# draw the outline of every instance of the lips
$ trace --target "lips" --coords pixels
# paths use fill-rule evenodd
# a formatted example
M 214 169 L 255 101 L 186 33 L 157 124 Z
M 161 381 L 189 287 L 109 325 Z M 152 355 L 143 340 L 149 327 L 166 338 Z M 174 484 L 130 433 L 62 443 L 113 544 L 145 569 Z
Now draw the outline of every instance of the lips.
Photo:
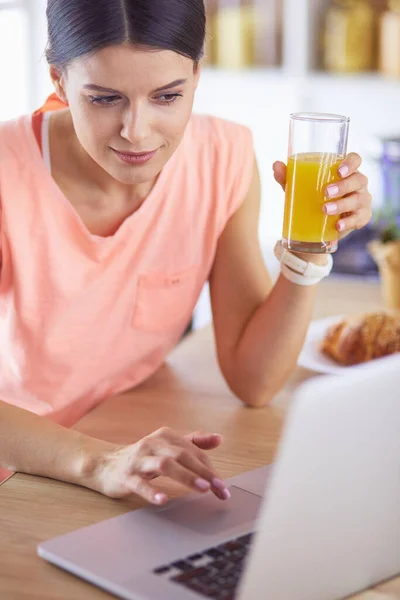
M 135 153 L 123 152 L 113 149 L 112 149 L 114 153 L 118 156 L 119 159 L 126 163 L 131 164 L 143 164 L 149 161 L 157 154 L 158 150 L 152 151 L 147 151 L 139 153 Z

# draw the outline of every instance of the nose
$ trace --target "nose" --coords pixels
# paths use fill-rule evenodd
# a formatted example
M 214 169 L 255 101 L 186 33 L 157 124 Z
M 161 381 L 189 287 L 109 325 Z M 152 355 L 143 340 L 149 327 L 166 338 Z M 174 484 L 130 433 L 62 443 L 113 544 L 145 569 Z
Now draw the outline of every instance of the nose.
M 132 144 L 138 150 L 142 149 L 141 144 L 151 137 L 151 116 L 147 107 L 143 104 L 138 103 L 135 107 L 131 106 L 125 113 L 121 132 L 121 136 Z

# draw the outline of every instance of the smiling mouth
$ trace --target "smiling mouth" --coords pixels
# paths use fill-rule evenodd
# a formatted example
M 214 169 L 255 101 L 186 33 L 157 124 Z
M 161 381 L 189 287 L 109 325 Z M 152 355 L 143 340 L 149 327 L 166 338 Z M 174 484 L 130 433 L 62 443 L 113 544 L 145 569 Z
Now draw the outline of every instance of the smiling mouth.
M 157 153 L 159 149 L 152 151 L 148 151 L 137 153 L 124 152 L 112 149 L 115 154 L 122 160 L 127 163 L 132 164 L 142 164 L 152 159 Z

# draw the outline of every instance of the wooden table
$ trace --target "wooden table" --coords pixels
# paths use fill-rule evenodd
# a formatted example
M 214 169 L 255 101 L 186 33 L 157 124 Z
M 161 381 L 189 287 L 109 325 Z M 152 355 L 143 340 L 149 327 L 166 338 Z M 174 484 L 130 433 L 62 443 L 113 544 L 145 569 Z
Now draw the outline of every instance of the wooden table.
M 81 420 L 75 428 L 92 436 L 119 443 L 132 443 L 162 425 L 168 425 L 182 432 L 201 429 L 223 433 L 225 440 L 223 446 L 213 453 L 214 462 L 222 476 L 226 478 L 271 462 L 280 436 L 284 415 L 294 388 L 313 374 L 298 368 L 288 385 L 278 396 L 271 407 L 259 410 L 246 409 L 228 390 L 217 368 L 211 327 L 188 336 L 175 350 L 164 366 L 149 380 L 134 390 L 105 402 Z M 112 500 L 86 489 L 47 479 L 17 474 L 0 486 L 0 599 L 5 600 L 71 600 L 98 600 L 112 597 L 106 593 L 45 562 L 36 556 L 36 546 L 40 542 L 141 506 L 142 502 L 135 498 L 124 501 Z M 362 283 L 331 278 L 321 285 L 314 317 L 375 310 L 381 307 L 379 287 L 374 283 Z M 400 599 L 400 578 L 358 596 L 360 600 L 377 600 Z M 182 488 L 159 479 L 159 485 L 174 495 L 182 493 Z

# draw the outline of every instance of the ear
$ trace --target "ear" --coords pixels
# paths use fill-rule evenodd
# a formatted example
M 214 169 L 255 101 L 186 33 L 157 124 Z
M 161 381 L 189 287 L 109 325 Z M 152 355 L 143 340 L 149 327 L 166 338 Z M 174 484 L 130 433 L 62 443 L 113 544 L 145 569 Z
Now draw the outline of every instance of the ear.
M 199 61 L 195 67 L 194 70 L 194 81 L 195 89 L 197 89 L 202 69 L 201 62 Z
M 68 105 L 68 101 L 65 88 L 65 74 L 62 73 L 60 69 L 52 65 L 50 68 L 50 76 L 58 96 L 66 105 Z

